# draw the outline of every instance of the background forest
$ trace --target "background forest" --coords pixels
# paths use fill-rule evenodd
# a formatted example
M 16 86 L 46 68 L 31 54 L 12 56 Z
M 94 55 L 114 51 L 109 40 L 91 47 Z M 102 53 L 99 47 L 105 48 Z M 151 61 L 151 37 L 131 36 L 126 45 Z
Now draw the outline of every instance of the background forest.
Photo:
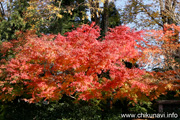
M 180 92 L 180 67 L 179 69 L 180 59 L 179 35 L 180 29 L 180 0 L 127 0 L 123 1 L 119 0 L 0 0 L 0 120 L 71 120 L 77 119 L 90 120 L 98 119 L 107 120 L 112 120 L 129 119 L 121 117 L 121 114 L 128 113 L 158 113 L 157 100 L 180 100 L 179 96 Z M 178 107 L 170 111 L 167 108 L 166 112 L 176 112 L 180 117 L 180 111 Z

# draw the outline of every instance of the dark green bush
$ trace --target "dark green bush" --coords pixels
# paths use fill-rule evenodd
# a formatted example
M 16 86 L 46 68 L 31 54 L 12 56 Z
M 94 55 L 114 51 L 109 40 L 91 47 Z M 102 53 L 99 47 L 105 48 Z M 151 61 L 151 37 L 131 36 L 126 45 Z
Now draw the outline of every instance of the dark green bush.
M 78 103 L 74 103 L 73 100 L 71 100 L 68 98 L 55 102 L 45 102 L 33 104 L 30 104 L 23 101 L 15 100 L 13 102 L 5 103 L 1 104 L 0 116 L 0 120 L 81 120 L 79 119 L 86 120 L 102 120 L 100 119 L 107 120 L 121 120 L 120 113 L 121 115 L 121 109 L 117 110 L 118 109 L 102 109 L 96 105 L 91 102 L 92 103 L 88 102 L 81 101 Z M 108 104 L 103 104 L 103 106 L 106 106 Z

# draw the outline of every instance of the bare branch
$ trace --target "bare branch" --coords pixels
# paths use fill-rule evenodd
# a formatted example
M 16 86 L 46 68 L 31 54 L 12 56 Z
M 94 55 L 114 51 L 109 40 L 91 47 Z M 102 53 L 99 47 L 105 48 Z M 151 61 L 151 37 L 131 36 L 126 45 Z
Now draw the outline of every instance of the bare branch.
M 148 12 L 148 10 L 142 5 L 143 8 L 148 15 L 150 18 L 151 16 L 151 19 L 155 21 L 159 26 L 163 27 L 163 25 L 156 20 L 153 16 L 153 14 L 152 16 L 150 12 Z
M 160 8 L 160 10 L 164 10 L 163 0 L 159 0 Z

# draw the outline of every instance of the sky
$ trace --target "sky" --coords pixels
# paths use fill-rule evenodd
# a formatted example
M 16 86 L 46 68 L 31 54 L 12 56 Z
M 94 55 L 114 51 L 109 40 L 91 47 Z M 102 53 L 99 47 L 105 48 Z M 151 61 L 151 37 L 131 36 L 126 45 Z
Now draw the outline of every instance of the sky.
M 153 64 L 153 60 L 150 56 L 150 59 L 152 59 L 152 61 L 147 64 L 145 64 L 147 65 L 142 68 L 145 69 L 148 71 L 152 71 L 152 68 L 156 67 L 154 66 L 158 67 L 162 67 L 163 59 L 163 57 L 164 56 L 160 55 L 160 59 L 162 60 L 162 63 L 161 63 L 158 65 L 157 66 Z M 127 3 L 129 1 L 127 0 L 116 0 L 115 3 L 117 9 L 123 9 Z M 136 27 L 137 28 L 137 25 L 133 23 L 128 23 L 130 24 L 125 24 L 131 28 L 135 28 Z M 144 0 L 142 1 L 146 4 L 149 4 L 153 2 L 152 0 Z M 143 16 L 139 15 L 135 18 L 138 20 L 138 18 L 142 17 Z M 145 29 L 140 27 L 138 29 L 135 30 L 140 30 Z
M 128 2 L 128 0 L 115 0 L 115 4 L 117 9 L 119 9 L 123 10 L 123 9 Z M 140 30 L 145 29 L 142 27 L 138 27 L 137 29 L 137 25 L 133 23 L 128 23 L 130 24 L 125 24 L 131 28 L 136 28 L 136 30 Z M 147 15 L 143 13 L 141 13 L 136 16 L 136 20 L 140 22 L 140 18 L 145 17 L 147 17 Z M 153 0 L 143 0 L 143 3 L 146 4 L 152 4 L 153 2 Z M 155 26 L 154 29 L 158 28 L 158 26 Z M 144 28 L 146 29 L 150 29 L 152 28 Z
M 124 7 L 127 2 L 127 0 L 116 0 L 115 3 L 116 7 L 121 9 L 122 8 Z

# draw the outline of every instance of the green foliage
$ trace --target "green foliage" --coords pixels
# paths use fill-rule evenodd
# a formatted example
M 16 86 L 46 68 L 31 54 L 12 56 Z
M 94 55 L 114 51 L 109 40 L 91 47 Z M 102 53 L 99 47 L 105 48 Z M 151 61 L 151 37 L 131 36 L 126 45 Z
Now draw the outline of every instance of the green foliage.
M 14 12 L 10 17 L 10 18 L 7 19 L 9 20 L 3 20 L 0 25 L 0 40 L 11 40 L 16 38 L 15 32 L 21 31 L 25 31 L 23 30 L 27 29 L 27 25 L 25 21 L 24 23 L 23 17 L 22 19 L 20 15 L 18 12 Z
M 12 3 L 13 7 L 11 6 L 10 5 L 11 9 L 11 10 L 14 14 L 14 12 L 18 12 L 18 13 L 21 17 L 22 19 L 23 17 L 23 16 L 26 10 L 29 5 L 28 2 L 31 0 L 14 0 L 13 5 Z
M 120 113 L 121 115 L 121 111 L 116 109 L 111 109 L 105 111 L 97 108 L 97 106 L 84 101 L 79 103 L 73 103 L 69 98 L 65 98 L 65 99 L 58 102 L 52 102 L 50 103 L 46 101 L 40 103 L 32 104 L 27 103 L 23 101 L 16 100 L 12 102 L 7 103 L 3 105 L 1 105 L 0 118 L 2 120 L 34 120 L 32 119 L 39 120 L 77 120 L 81 119 L 86 120 L 102 120 L 100 119 L 109 120 L 121 120 Z
M 114 2 L 110 2 L 109 5 L 109 27 L 112 28 L 113 28 L 122 24 L 121 17 L 117 9 L 116 8 L 115 3 Z
M 10 1 L 4 2 L 4 6 L 8 7 L 6 8 L 2 8 L 4 9 L 8 9 L 5 12 L 4 16 L 0 16 L 0 39 L 1 41 L 8 40 L 16 39 L 16 37 L 15 33 L 19 31 L 24 31 L 29 28 L 30 28 L 30 24 L 25 20 L 24 15 L 24 14 L 26 10 L 29 5 L 28 2 L 30 0 L 12 0 L 14 1 Z
M 143 100 L 139 101 L 138 103 L 136 103 L 132 105 L 134 106 L 130 105 L 132 107 L 129 107 L 129 111 L 132 113 L 153 113 L 154 111 L 152 107 L 152 102 Z
M 40 31 L 46 33 L 51 33 L 55 34 L 59 33 L 63 34 L 70 31 L 74 28 L 79 27 L 79 25 L 81 25 L 87 23 L 89 21 L 86 17 L 86 11 L 87 7 L 84 5 L 83 4 L 84 0 L 65 0 L 67 1 L 62 1 L 61 5 L 61 9 L 60 13 L 63 17 L 61 18 L 55 17 L 55 19 L 51 19 L 51 23 L 49 27 L 48 28 L 42 27 Z M 60 5 L 56 2 L 53 3 L 57 6 Z

